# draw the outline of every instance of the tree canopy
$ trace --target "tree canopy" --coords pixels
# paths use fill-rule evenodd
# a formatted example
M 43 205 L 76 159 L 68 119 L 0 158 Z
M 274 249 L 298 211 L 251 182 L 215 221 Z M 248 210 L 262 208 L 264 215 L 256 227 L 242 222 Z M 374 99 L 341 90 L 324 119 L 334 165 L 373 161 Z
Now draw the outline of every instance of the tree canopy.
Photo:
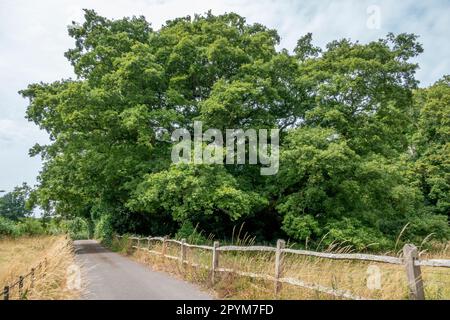
M 410 239 L 422 239 L 432 232 L 439 240 L 448 237 L 449 189 L 449 119 L 449 78 L 445 77 L 429 88 L 420 90 L 414 73 L 419 66 L 410 60 L 423 51 L 414 34 L 388 34 L 385 38 L 365 44 L 345 39 L 333 41 L 324 48 L 314 47 L 310 33 L 299 40 L 293 53 L 277 49 L 280 39 L 276 31 L 259 24 L 248 24 L 244 18 L 233 13 L 216 16 L 210 13 L 170 20 L 157 31 L 141 16 L 110 21 L 91 10 L 85 10 L 85 23 L 72 23 L 68 34 L 75 39 L 75 46 L 65 54 L 78 78 L 30 85 L 20 93 L 30 101 L 26 117 L 50 134 L 51 145 L 34 145 L 29 154 L 41 156 L 44 164 L 33 199 L 48 212 L 87 218 L 108 226 L 108 230 L 157 234 L 176 233 L 187 224 L 221 237 L 230 237 L 233 226 L 245 222 L 247 231 L 262 240 L 271 240 L 276 237 L 288 237 L 295 241 L 345 241 L 358 249 L 391 247 L 404 226 L 408 224 L 406 235 Z M 160 138 L 162 132 L 184 127 L 192 133 L 194 121 L 202 121 L 205 129 L 280 129 L 280 171 L 276 176 L 261 177 L 258 165 L 229 165 L 225 163 L 212 165 L 172 164 L 170 157 L 173 141 Z
M 29 216 L 32 212 L 32 208 L 28 202 L 30 196 L 31 188 L 25 182 L 20 186 L 15 187 L 13 191 L 9 192 L 4 195 L 0 197 L 0 216 L 12 220 L 17 220 Z

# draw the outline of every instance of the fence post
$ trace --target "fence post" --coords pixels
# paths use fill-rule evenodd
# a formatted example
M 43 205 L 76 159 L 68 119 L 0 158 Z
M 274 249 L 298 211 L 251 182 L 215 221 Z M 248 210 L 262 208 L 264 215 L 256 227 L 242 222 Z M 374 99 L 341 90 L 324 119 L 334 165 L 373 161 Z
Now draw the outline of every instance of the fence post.
M 3 292 L 3 300 L 9 300 L 9 288 L 10 290 L 9 286 L 5 286 Z
M 279 277 L 280 279 L 282 274 L 283 260 L 282 252 L 281 250 L 285 248 L 285 241 L 280 239 L 277 242 L 277 244 L 275 256 L 275 282 L 274 286 L 275 296 L 276 294 L 277 296 L 281 289 L 281 282 L 278 281 Z
M 149 251 L 151 247 L 151 236 L 148 236 L 147 241 L 148 241 L 147 248 Z
M 44 262 L 42 265 L 42 278 L 46 278 L 45 277 L 47 274 L 47 257 L 46 259 L 45 257 Z
M 184 266 L 184 262 L 186 259 L 186 248 L 185 243 L 186 245 L 186 239 L 182 238 L 184 239 L 181 239 L 180 255 L 181 265 Z
M 140 237 L 138 237 L 137 240 L 137 249 L 140 250 Z
M 44 268 L 42 278 L 44 278 L 46 276 L 47 266 L 48 265 L 47 258 L 44 259 L 43 270 Z
M 163 237 L 162 250 L 162 256 L 165 257 L 167 247 L 167 243 L 166 241 L 168 237 L 166 236 Z
M 218 248 L 220 244 L 219 241 L 214 241 L 213 246 L 212 257 L 212 261 L 211 280 L 211 284 L 214 285 L 215 281 L 215 273 L 219 266 L 219 251 L 216 249 Z
M 425 300 L 424 290 L 423 285 L 420 266 L 414 264 L 418 259 L 418 250 L 414 245 L 410 244 L 406 244 L 403 248 L 404 261 L 406 270 L 409 290 L 409 294 L 410 300 Z
M 23 293 L 23 282 L 24 278 L 23 276 L 19 276 L 19 282 L 18 286 L 19 294 L 19 299 L 22 299 Z
M 32 268 L 31 271 L 31 288 L 35 287 L 34 286 L 35 278 L 35 268 Z

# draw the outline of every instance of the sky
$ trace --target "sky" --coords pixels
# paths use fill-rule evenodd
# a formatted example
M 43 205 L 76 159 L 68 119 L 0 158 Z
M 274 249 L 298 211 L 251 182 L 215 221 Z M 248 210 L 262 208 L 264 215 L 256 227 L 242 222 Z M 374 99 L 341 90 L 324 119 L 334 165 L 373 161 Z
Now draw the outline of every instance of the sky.
M 314 44 L 322 46 L 335 39 L 348 38 L 365 43 L 383 37 L 389 32 L 399 33 L 403 32 L 414 33 L 420 36 L 419 40 L 424 46 L 424 53 L 416 59 L 420 66 L 417 76 L 421 86 L 428 86 L 446 74 L 450 74 L 450 0 L 429 0 L 425 1 L 409 0 L 266 0 L 204 0 L 200 1 L 170 0 L 77 0 L 0 0 L 0 190 L 9 191 L 24 182 L 34 185 L 41 166 L 40 157 L 30 158 L 27 151 L 36 143 L 48 143 L 47 134 L 24 118 L 27 102 L 17 92 L 36 82 L 50 82 L 74 76 L 71 66 L 64 56 L 64 52 L 75 45 L 67 33 L 67 27 L 72 21 L 83 22 L 83 8 L 94 9 L 101 15 L 111 18 L 121 18 L 125 16 L 144 15 L 156 30 L 166 21 L 177 17 L 202 13 L 211 9 L 213 14 L 235 12 L 245 17 L 249 23 L 258 22 L 277 30 L 282 39 L 280 47 L 292 51 L 299 37 L 312 31 Z

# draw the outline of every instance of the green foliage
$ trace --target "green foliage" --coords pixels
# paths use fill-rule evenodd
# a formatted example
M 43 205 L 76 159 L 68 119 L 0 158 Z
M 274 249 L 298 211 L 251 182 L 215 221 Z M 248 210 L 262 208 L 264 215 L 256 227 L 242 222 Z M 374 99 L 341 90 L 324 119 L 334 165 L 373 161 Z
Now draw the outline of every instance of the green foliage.
M 25 235 L 30 236 L 43 235 L 47 233 L 46 229 L 41 220 L 34 218 L 23 218 L 18 221 L 16 221 L 0 217 L 0 236 L 23 236 Z
M 28 216 L 32 213 L 32 209 L 27 203 L 30 195 L 31 189 L 26 183 L 23 183 L 22 186 L 15 187 L 13 191 L 6 194 L 0 197 L 0 216 L 8 219 L 15 220 Z
M 110 249 L 115 252 L 119 252 L 125 254 L 131 254 L 133 251 L 132 245 L 132 241 L 130 240 L 128 235 L 125 234 L 120 238 L 113 237 L 109 246 Z
M 369 248 L 377 251 L 392 248 L 394 244 L 393 238 L 389 239 L 378 230 L 367 226 L 357 219 L 345 217 L 338 221 L 332 220 L 328 222 L 325 229 L 327 233 L 325 235 L 322 243 L 326 246 L 336 243 L 342 246 L 350 246 L 359 251 L 366 250 Z
M 79 217 L 76 217 L 70 220 L 66 220 L 61 222 L 62 227 L 71 238 L 75 240 L 80 239 L 88 239 L 90 238 L 88 222 L 84 219 Z
M 208 165 L 172 165 L 168 170 L 149 175 L 145 181 L 137 187 L 137 191 L 130 202 L 130 209 L 152 213 L 161 210 L 171 213 L 174 220 L 180 222 L 188 220 L 194 220 L 196 215 L 225 215 L 233 221 L 250 214 L 255 207 L 265 205 L 264 198 L 260 197 L 257 193 L 240 189 L 235 178 L 221 166 Z
M 344 39 L 330 42 L 324 49 L 313 46 L 311 33 L 300 38 L 293 54 L 276 48 L 280 40 L 277 32 L 258 24 L 248 24 L 243 17 L 233 13 L 215 16 L 210 13 L 171 20 L 155 32 L 143 17 L 110 20 L 86 9 L 84 23 L 70 25 L 69 32 L 76 45 L 65 54 L 78 78 L 30 85 L 20 93 L 30 100 L 26 117 L 50 134 L 52 144 L 32 147 L 31 155 L 42 155 L 44 166 L 39 177 L 39 186 L 31 197 L 30 203 L 40 205 L 47 213 L 95 221 L 95 237 L 110 242 L 112 232 L 160 235 L 175 234 L 185 237 L 200 230 L 222 237 L 231 234 L 233 226 L 245 222 L 249 233 L 261 235 L 261 240 L 287 236 L 296 241 L 324 242 L 345 241 L 357 248 L 382 249 L 392 245 L 405 224 L 411 224 L 404 235 L 415 241 L 430 231 L 443 240 L 448 232 L 445 216 L 449 211 L 449 81 L 447 77 L 427 89 L 418 89 L 414 75 L 418 66 L 410 61 L 423 51 L 413 34 L 388 35 L 383 39 L 365 44 Z M 170 158 L 173 141 L 157 138 L 163 128 L 170 132 L 177 128 L 185 128 L 192 134 L 194 120 L 203 120 L 203 128 L 232 129 L 280 128 L 281 145 L 280 173 L 274 177 L 260 177 L 258 165 L 172 165 Z M 69 227 L 83 234 L 86 225 L 79 220 Z
M 0 216 L 0 236 L 18 236 L 20 232 L 17 226 L 13 221 Z
M 95 223 L 94 236 L 97 239 L 107 244 L 111 243 L 114 232 L 112 225 L 111 218 L 109 215 L 104 215 Z
M 367 44 L 353 43 L 348 40 L 333 41 L 327 45 L 327 49 L 320 57 L 309 59 L 301 64 L 299 80 L 309 87 L 308 91 L 314 96 L 315 106 L 306 112 L 305 121 L 309 125 L 331 128 L 348 140 L 349 147 L 359 154 L 377 153 L 388 156 L 395 156 L 395 152 L 404 152 L 407 143 L 404 131 L 410 120 L 409 116 L 412 105 L 412 89 L 416 88 L 417 81 L 413 78 L 417 65 L 409 62 L 410 58 L 415 56 L 422 52 L 422 48 L 416 41 L 417 36 L 405 34 L 396 36 L 389 34 L 386 39 L 382 39 Z
M 419 190 L 410 185 L 406 176 L 406 170 L 397 162 L 391 161 L 380 155 L 361 156 L 351 149 L 347 140 L 331 129 L 309 128 L 305 127 L 290 131 L 286 139 L 286 145 L 281 155 L 283 165 L 277 178 L 276 191 L 280 194 L 277 209 L 284 215 L 283 228 L 287 234 L 296 240 L 319 239 L 329 231 L 333 240 L 348 241 L 356 247 L 378 241 L 385 242 L 382 237 L 392 238 L 399 233 L 410 213 L 419 210 L 422 198 Z M 338 226 L 347 226 L 347 229 L 336 232 Z
M 55 218 L 48 220 L 45 227 L 46 229 L 47 234 L 52 235 L 57 235 L 65 233 L 67 233 L 67 229 L 65 227 L 65 220 L 58 219 L 56 218 Z
M 188 221 L 184 221 L 181 226 L 177 232 L 175 237 L 180 240 L 184 238 L 188 243 L 193 244 L 202 244 L 206 242 L 207 240 L 202 233 L 197 230 L 197 226 L 193 226 L 192 222 Z
M 28 218 L 23 218 L 17 221 L 12 220 L 0 217 L 0 235 L 13 236 L 21 236 L 25 235 L 32 236 L 48 234 L 53 235 L 67 234 L 73 239 L 89 239 L 89 229 L 88 222 L 84 219 L 78 217 L 68 220 L 57 218 L 46 219 Z
M 416 118 L 417 122 L 413 137 L 412 155 L 415 160 L 415 170 L 418 182 L 425 196 L 426 204 L 432 207 L 435 213 L 445 214 L 450 215 L 450 76 L 446 76 L 428 88 L 419 90 L 415 96 L 416 107 L 417 113 Z
M 425 213 L 420 215 L 414 215 L 408 219 L 409 224 L 405 231 L 403 239 L 405 243 L 406 242 L 420 243 L 427 238 L 431 239 L 446 240 L 450 239 L 450 231 L 448 227 L 448 220 L 447 216 L 430 213 Z
M 19 232 L 19 234 L 24 235 L 28 235 L 33 236 L 46 234 L 46 231 L 43 225 L 41 220 L 33 218 L 24 218 L 19 221 L 17 225 Z
M 317 220 L 313 216 L 309 215 L 296 215 L 289 211 L 284 217 L 282 229 L 290 236 L 294 239 L 299 240 L 307 240 L 320 234 L 319 224 Z

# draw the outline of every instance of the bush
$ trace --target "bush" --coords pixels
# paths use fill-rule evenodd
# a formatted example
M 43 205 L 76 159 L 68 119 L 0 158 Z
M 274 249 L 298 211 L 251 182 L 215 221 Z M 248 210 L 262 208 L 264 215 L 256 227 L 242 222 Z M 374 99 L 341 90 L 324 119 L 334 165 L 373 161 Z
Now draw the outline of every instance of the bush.
M 64 225 L 65 221 L 63 220 L 56 219 L 52 219 L 47 223 L 46 228 L 46 233 L 50 235 L 59 235 L 67 232 Z
M 82 239 L 89 239 L 89 226 L 87 221 L 79 217 L 74 218 L 74 219 L 66 221 L 66 228 L 67 232 L 71 238 L 75 240 Z
M 418 216 L 414 216 L 409 219 L 409 224 L 405 231 L 404 240 L 415 243 L 420 244 L 425 238 L 430 237 L 434 239 L 444 240 L 448 240 L 450 238 L 450 234 L 448 224 L 448 220 L 447 216 L 429 213 Z
M 118 252 L 130 255 L 134 250 L 132 246 L 132 242 L 129 235 L 123 235 L 123 236 L 119 238 L 113 237 L 112 241 L 111 242 L 110 249 L 114 251 L 114 252 Z
M 100 217 L 100 219 L 96 221 L 95 226 L 94 233 L 94 237 L 102 242 L 103 242 L 108 245 L 112 244 L 111 243 L 114 232 L 112 224 L 112 220 L 110 215 L 105 215 Z
M 197 231 L 197 227 L 198 226 L 194 227 L 191 221 L 185 221 L 181 226 L 176 235 L 176 239 L 181 239 L 185 238 L 188 243 L 195 244 L 205 243 L 207 240 L 202 234 L 202 233 Z
M 296 216 L 292 214 L 286 214 L 286 216 L 284 217 L 282 229 L 286 232 L 286 234 L 298 241 L 301 240 L 305 240 L 311 237 L 320 233 L 319 222 L 315 220 L 313 216 L 309 215 Z
M 42 235 L 46 233 L 46 231 L 41 222 L 39 219 L 31 218 L 23 218 L 25 219 L 21 219 L 17 226 L 18 226 L 20 236 L 21 235 L 32 235 L 30 236 L 38 235 Z
M 0 236 L 18 236 L 19 234 L 19 230 L 17 226 L 14 222 L 10 220 L 0 216 Z
M 364 225 L 356 219 L 352 218 L 344 218 L 340 220 L 335 220 L 328 223 L 325 228 L 328 233 L 323 240 L 323 244 L 327 245 L 336 244 L 340 244 L 346 246 L 350 245 L 355 251 L 360 251 L 368 249 L 378 251 L 388 249 L 393 247 L 393 241 L 389 239 L 378 230 L 377 229 L 368 227 Z
M 69 220 L 62 220 L 58 218 L 52 218 L 45 224 L 43 224 L 42 220 L 34 218 L 27 218 L 19 219 L 18 223 L 0 216 L 0 235 L 13 236 L 30 235 L 30 236 L 47 234 L 52 235 L 68 234 L 73 240 L 82 239 L 88 239 L 90 234 L 89 223 L 84 219 L 79 217 Z

